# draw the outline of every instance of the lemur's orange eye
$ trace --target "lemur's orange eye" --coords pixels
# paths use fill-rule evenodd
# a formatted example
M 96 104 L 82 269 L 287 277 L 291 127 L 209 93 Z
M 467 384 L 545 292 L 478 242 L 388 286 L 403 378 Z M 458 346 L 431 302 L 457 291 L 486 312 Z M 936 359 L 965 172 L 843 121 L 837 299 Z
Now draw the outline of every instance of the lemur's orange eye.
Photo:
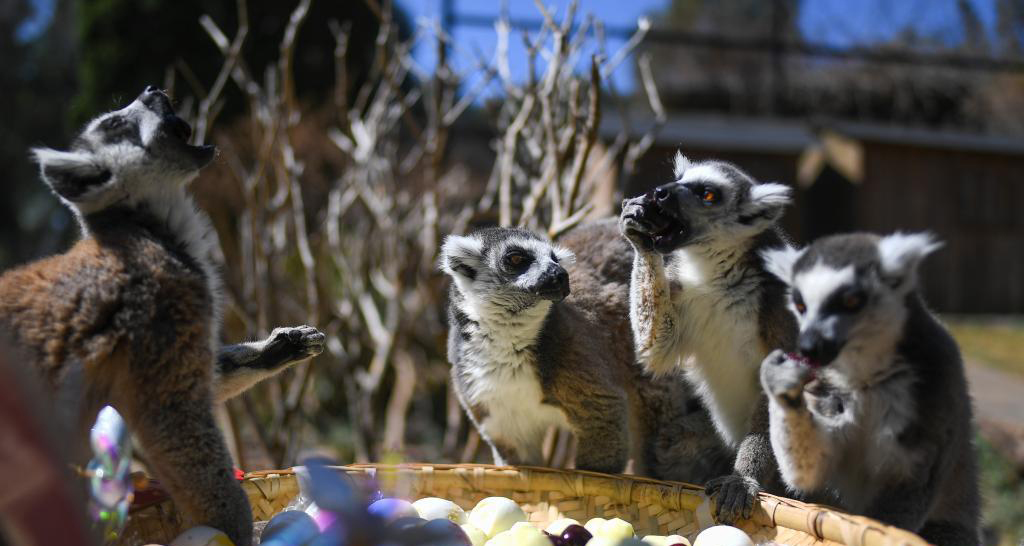
M 806 311 L 806 305 L 802 303 L 795 303 L 794 305 L 797 310 L 800 314 L 804 314 Z
M 844 307 L 850 310 L 854 310 L 859 308 L 863 304 L 863 299 L 861 295 L 857 293 L 852 293 L 844 295 L 842 302 Z
M 706 204 L 710 204 L 716 202 L 718 199 L 718 195 L 712 190 L 705 190 L 702 195 L 702 201 Z
M 516 266 L 521 264 L 523 259 L 521 255 L 517 254 L 510 255 L 507 259 L 510 265 L 512 265 Z

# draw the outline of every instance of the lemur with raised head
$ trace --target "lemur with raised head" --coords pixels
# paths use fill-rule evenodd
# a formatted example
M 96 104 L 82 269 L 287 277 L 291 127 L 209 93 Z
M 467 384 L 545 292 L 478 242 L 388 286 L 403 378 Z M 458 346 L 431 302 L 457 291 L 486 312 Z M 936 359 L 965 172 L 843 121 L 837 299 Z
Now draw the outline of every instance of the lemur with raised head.
M 213 404 L 238 393 L 294 363 L 322 352 L 325 336 L 312 327 L 276 329 L 265 341 L 220 347 L 219 335 L 221 307 L 220 278 L 209 256 L 216 240 L 207 216 L 197 210 L 185 187 L 215 155 L 214 147 L 188 145 L 191 127 L 174 113 L 167 95 L 150 86 L 127 107 L 94 118 L 66 151 L 34 149 L 44 182 L 76 214 L 83 236 L 69 251 L 7 272 L 0 278 L 0 328 L 23 350 L 61 401 L 73 401 L 63 412 L 75 418 L 78 438 L 87 438 L 87 429 L 102 405 L 112 405 L 123 415 L 142 447 L 155 475 L 165 485 L 188 524 L 207 524 L 222 530 L 237 544 L 249 544 L 253 523 L 246 495 L 235 480 L 228 450 L 214 421 Z
M 636 362 L 627 323 L 622 319 L 628 308 L 630 249 L 616 234 L 615 222 L 605 222 L 573 230 L 558 245 L 522 229 L 489 228 L 464 236 L 449 236 L 442 247 L 441 268 L 453 278 L 449 307 L 449 354 L 454 388 L 462 405 L 492 451 L 496 464 L 543 464 L 541 446 L 546 429 L 553 425 L 571 429 L 578 439 L 575 466 L 580 469 L 610 473 L 622 472 L 632 457 L 637 473 L 685 481 L 703 480 L 730 467 L 730 454 L 714 435 L 709 418 L 678 376 L 654 382 Z M 601 246 L 610 240 L 620 253 L 609 260 L 600 260 L 610 250 Z M 570 290 L 570 286 L 589 286 L 595 290 Z M 574 250 L 581 263 L 574 263 Z
M 929 542 L 941 545 L 973 545 L 979 543 L 979 498 L 976 456 L 973 445 L 972 410 L 960 354 L 955 341 L 926 307 L 916 285 L 920 260 L 940 246 L 929 234 L 895 234 L 883 237 L 867 234 L 850 234 L 822 238 L 801 251 L 791 249 L 765 252 L 768 268 L 790 286 L 790 306 L 800 325 L 796 354 L 778 349 L 763 362 L 760 380 L 769 396 L 772 446 L 785 484 L 808 499 L 830 503 L 921 534 Z
M 674 168 L 676 181 L 660 186 L 647 194 L 623 201 L 619 228 L 635 249 L 631 276 L 629 316 L 638 359 L 656 375 L 681 369 L 707 407 L 722 438 L 737 453 L 733 472 L 707 482 L 707 493 L 714 498 L 717 518 L 726 523 L 751 516 L 756 493 L 763 488 L 780 489 L 769 440 L 767 405 L 759 385 L 758 370 L 767 353 L 778 347 L 791 347 L 795 338 L 796 324 L 784 304 L 785 285 L 765 270 L 759 252 L 767 248 L 786 247 L 788 243 L 777 224 L 790 200 L 791 190 L 783 184 L 758 182 L 732 164 L 716 161 L 694 163 L 677 153 Z

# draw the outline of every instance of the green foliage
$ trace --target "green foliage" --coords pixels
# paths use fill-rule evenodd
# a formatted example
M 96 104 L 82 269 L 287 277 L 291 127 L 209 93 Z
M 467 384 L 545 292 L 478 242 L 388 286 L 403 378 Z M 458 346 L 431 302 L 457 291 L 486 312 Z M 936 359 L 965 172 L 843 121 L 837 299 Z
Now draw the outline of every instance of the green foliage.
M 1024 476 L 987 441 L 980 436 L 977 441 L 981 475 L 981 487 L 984 500 L 983 520 L 986 527 L 995 533 L 999 544 L 1019 544 L 1024 538 Z

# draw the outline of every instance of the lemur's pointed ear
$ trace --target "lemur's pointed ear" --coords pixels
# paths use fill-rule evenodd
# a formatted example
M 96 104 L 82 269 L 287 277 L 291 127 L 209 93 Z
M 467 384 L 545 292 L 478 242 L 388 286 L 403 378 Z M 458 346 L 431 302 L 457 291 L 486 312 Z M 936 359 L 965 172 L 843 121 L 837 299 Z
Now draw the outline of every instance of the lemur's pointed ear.
M 691 165 L 691 161 L 678 150 L 673 161 L 674 175 L 676 179 L 681 178 L 683 174 Z
M 776 183 L 758 183 L 750 187 L 748 200 L 742 204 L 739 219 L 740 223 L 748 225 L 765 227 L 776 222 L 782 217 L 785 207 L 792 202 L 792 189 L 787 185 Z
M 66 152 L 45 148 L 36 148 L 31 151 L 35 161 L 39 164 L 42 178 L 56 194 L 72 202 L 78 201 L 86 194 L 110 180 L 111 172 L 96 163 L 90 154 L 81 152 Z
M 880 239 L 877 245 L 882 273 L 893 281 L 894 285 L 903 285 L 905 280 L 913 278 L 921 261 L 929 254 L 943 245 L 930 233 L 925 232 L 915 233 L 905 233 L 897 232 Z
M 473 281 L 479 269 L 484 266 L 483 243 L 479 239 L 463 236 L 451 235 L 446 237 L 441 249 L 440 266 L 444 272 L 454 277 L 462 277 Z
M 766 270 L 787 284 L 791 282 L 793 266 L 798 259 L 803 255 L 804 250 L 786 245 L 782 247 L 765 249 L 761 254 Z

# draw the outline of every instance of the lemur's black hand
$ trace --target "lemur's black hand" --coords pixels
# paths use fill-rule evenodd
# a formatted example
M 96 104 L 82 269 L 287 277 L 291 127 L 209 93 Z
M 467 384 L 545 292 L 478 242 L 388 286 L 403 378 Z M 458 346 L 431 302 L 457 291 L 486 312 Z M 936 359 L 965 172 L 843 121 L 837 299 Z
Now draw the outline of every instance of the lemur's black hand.
M 735 474 L 731 474 L 710 480 L 705 486 L 705 493 L 712 499 L 716 521 L 723 524 L 733 524 L 741 519 L 750 519 L 753 514 L 753 510 L 760 487 L 756 480 Z
M 275 328 L 269 337 L 260 360 L 265 366 L 260 367 L 271 368 L 317 356 L 324 351 L 326 336 L 314 327 L 303 325 L 304 326 Z
M 653 234 L 656 228 L 644 217 L 644 196 L 623 200 L 619 223 L 620 233 L 639 250 L 651 252 L 654 248 L 654 241 Z

